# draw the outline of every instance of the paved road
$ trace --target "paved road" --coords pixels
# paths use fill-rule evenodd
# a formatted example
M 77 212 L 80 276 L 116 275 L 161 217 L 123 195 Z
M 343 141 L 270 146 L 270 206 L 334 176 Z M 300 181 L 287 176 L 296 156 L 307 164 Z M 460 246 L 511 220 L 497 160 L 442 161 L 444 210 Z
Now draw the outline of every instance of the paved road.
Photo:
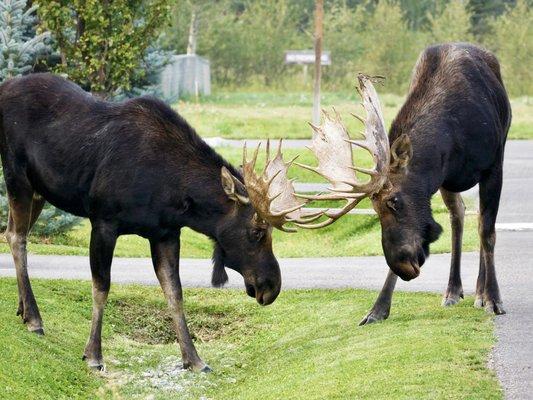
M 530 399 L 533 395 L 533 232 L 530 228 L 533 221 L 533 141 L 509 142 L 507 148 L 502 203 L 498 220 L 500 228 L 509 223 L 523 223 L 528 229 L 521 231 L 510 231 L 502 227 L 498 233 L 496 252 L 496 263 L 504 304 L 508 314 L 496 318 L 496 331 L 498 342 L 493 354 L 493 364 L 505 390 L 506 399 Z M 354 287 L 377 289 L 381 287 L 387 271 L 382 257 L 354 257 L 346 258 L 280 259 L 284 288 L 331 288 Z M 88 259 L 84 257 L 30 255 L 29 260 L 31 277 L 71 279 L 90 279 Z M 398 290 L 442 292 L 446 285 L 449 266 L 449 255 L 434 255 L 426 263 L 419 278 L 411 282 L 399 282 Z M 113 282 L 157 284 L 149 259 L 117 259 L 113 261 L 112 278 Z M 181 269 L 182 282 L 189 287 L 199 287 L 210 286 L 210 260 L 183 259 Z M 466 293 L 473 293 L 478 264 L 478 254 L 466 252 L 463 256 L 463 284 Z M 14 269 L 9 255 L 3 254 L 0 258 L 0 276 L 14 276 Z M 230 281 L 227 286 L 243 288 L 242 277 L 229 270 Z M 301 146 L 300 142 L 290 144 L 294 147 Z

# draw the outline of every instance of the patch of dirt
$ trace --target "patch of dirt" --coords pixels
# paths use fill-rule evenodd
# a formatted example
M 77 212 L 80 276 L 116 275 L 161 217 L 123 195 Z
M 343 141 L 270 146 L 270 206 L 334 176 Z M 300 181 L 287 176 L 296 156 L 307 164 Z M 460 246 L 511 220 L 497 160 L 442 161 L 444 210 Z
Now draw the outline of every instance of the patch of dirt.
M 144 302 L 140 299 L 112 299 L 108 304 L 113 307 L 109 316 L 115 326 L 116 331 L 135 341 L 150 344 L 168 344 L 176 341 L 172 317 L 165 302 Z M 186 311 L 188 325 L 193 341 L 208 342 L 238 331 L 250 331 L 250 327 L 245 314 L 234 309 L 226 307 L 214 307 L 210 305 L 203 306 L 195 304 L 193 308 Z

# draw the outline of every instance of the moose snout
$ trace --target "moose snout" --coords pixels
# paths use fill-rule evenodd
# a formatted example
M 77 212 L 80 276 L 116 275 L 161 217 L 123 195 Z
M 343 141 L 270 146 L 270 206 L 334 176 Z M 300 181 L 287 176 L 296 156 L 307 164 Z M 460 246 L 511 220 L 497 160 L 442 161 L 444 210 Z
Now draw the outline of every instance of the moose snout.
M 277 282 L 262 279 L 258 279 L 253 282 L 246 282 L 245 285 L 246 289 L 246 293 L 251 297 L 255 298 L 257 302 L 261 305 L 265 306 L 273 303 L 279 294 L 281 289 L 281 279 Z
M 412 262 L 406 261 L 408 262 L 402 262 L 398 263 L 393 267 L 391 267 L 395 274 L 399 276 L 403 280 L 408 281 L 413 279 L 419 276 L 420 272 L 420 267 L 418 262 L 410 261 Z

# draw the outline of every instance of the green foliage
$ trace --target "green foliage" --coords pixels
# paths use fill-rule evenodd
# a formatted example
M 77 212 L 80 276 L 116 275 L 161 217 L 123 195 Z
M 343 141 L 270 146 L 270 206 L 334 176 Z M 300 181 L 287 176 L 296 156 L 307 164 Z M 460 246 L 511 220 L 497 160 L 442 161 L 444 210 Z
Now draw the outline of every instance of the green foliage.
M 47 32 L 35 35 L 34 27 L 36 23 L 35 12 L 38 6 L 27 7 L 27 0 L 0 0 L 0 82 L 8 78 L 24 74 L 31 70 L 37 55 L 41 54 L 49 49 L 45 42 L 49 35 Z
M 284 51 L 295 46 L 300 38 L 298 34 L 297 21 L 290 7 L 288 0 L 268 0 L 264 1 L 246 1 L 243 12 L 235 14 L 228 11 L 218 18 L 206 13 L 201 17 L 198 53 L 209 55 L 214 74 L 222 83 L 231 83 L 244 84 L 249 82 L 252 77 L 259 77 L 267 87 L 274 82 L 286 68 L 283 62 Z M 212 7 L 216 10 L 220 10 L 220 5 Z
M 41 27 L 51 32 L 59 49 L 62 62 L 55 68 L 56 72 L 66 73 L 71 79 L 94 92 L 99 92 L 105 95 L 113 94 L 118 89 L 130 89 L 131 79 L 138 70 L 142 60 L 141 56 L 156 37 L 160 29 L 165 25 L 169 11 L 169 0 L 119 0 L 111 1 L 89 0 L 38 0 Z
M 419 53 L 427 46 L 438 42 L 455 41 L 480 43 L 495 52 L 507 72 L 506 81 L 512 95 L 531 93 L 530 76 L 526 68 L 533 63 L 533 55 L 528 46 L 532 42 L 530 30 L 531 17 L 510 12 L 516 7 L 531 6 L 531 0 L 420 0 L 333 0 L 325 2 L 324 32 L 324 48 L 332 52 L 332 65 L 323 69 L 324 88 L 331 90 L 353 88 L 354 75 L 360 71 L 387 76 L 386 87 L 387 92 L 405 93 L 412 69 Z M 232 88 L 245 85 L 254 88 L 269 86 L 294 90 L 309 89 L 310 81 L 306 82 L 298 77 L 301 72 L 301 66 L 284 66 L 283 51 L 291 49 L 313 49 L 314 0 L 217 0 L 206 5 L 205 0 L 190 0 L 176 3 L 172 9 L 172 27 L 164 31 L 164 47 L 185 53 L 192 7 L 200 11 L 198 53 L 211 60 L 213 83 Z M 521 44 L 511 38 L 515 33 L 527 36 Z M 514 33 L 504 25 L 514 17 Z M 519 52 L 520 58 L 513 58 Z
M 499 57 L 501 63 L 503 79 L 509 91 L 515 95 L 525 95 L 533 93 L 533 17 L 532 6 L 525 0 L 517 0 L 515 7 L 508 7 L 505 13 L 499 17 L 492 20 L 492 34 L 489 39 L 489 44 Z
M 452 0 L 446 4 L 434 15 L 429 15 L 429 36 L 435 43 L 452 42 L 470 42 L 474 41 L 474 37 L 471 32 L 471 27 L 470 23 L 471 17 L 465 2 L 461 0 Z

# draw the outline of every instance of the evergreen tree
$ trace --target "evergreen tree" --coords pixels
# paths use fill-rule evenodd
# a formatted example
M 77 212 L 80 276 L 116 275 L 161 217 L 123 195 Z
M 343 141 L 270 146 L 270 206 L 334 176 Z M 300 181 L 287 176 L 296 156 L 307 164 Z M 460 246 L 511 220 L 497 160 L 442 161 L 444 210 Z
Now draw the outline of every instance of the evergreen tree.
M 37 5 L 27 8 L 27 0 L 0 0 L 0 82 L 11 77 L 28 73 L 31 69 L 36 56 L 45 51 L 49 48 L 45 42 L 49 35 L 46 33 L 35 35 L 34 27 L 36 23 L 35 13 Z

